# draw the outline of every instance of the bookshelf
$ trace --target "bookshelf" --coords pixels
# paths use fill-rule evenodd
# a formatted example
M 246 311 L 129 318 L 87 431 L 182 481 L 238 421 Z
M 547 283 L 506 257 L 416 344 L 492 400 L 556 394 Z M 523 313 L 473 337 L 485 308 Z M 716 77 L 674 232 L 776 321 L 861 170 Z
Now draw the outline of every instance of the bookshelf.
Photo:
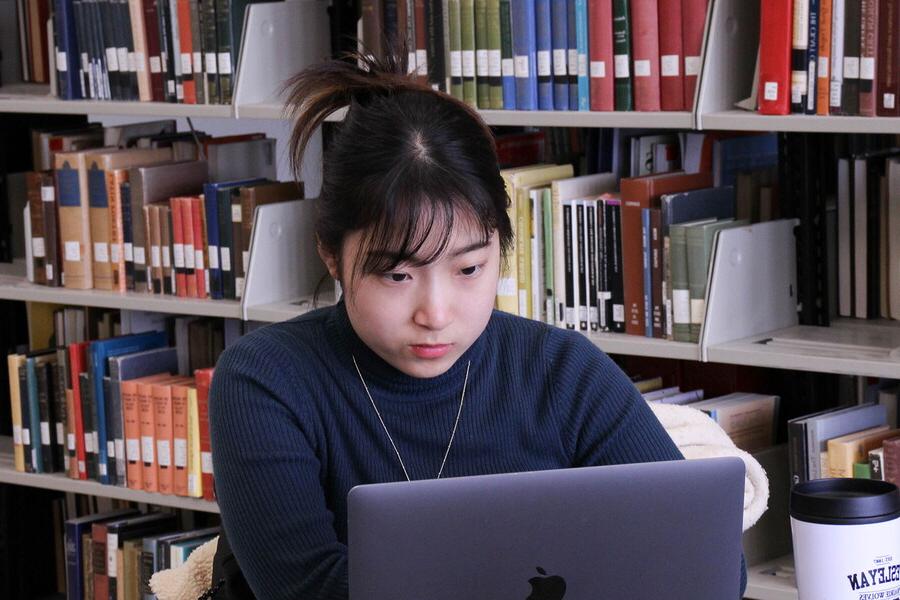
M 116 486 L 104 485 L 97 482 L 71 479 L 63 473 L 43 474 L 18 472 L 14 469 L 12 450 L 13 444 L 12 437 L 0 436 L 0 483 L 12 484 L 86 495 L 105 497 L 145 504 L 150 504 L 211 513 L 219 513 L 218 503 L 199 499 L 153 493 Z
M 696 102 L 691 111 L 671 113 L 479 110 L 487 124 L 495 126 L 594 127 L 852 133 L 900 133 L 900 118 L 768 116 L 735 108 L 736 102 L 750 95 L 759 34 L 759 2 L 743 0 L 710 0 Z M 688 344 L 621 334 L 588 333 L 587 338 L 608 353 L 900 379 L 900 359 L 866 355 L 826 343 L 817 348 L 775 348 L 762 342 L 796 326 L 796 299 L 784 295 L 783 281 L 793 281 L 796 290 L 796 273 L 775 272 L 781 279 L 760 280 L 746 269 L 768 270 L 771 265 L 793 265 L 792 255 L 754 253 L 727 277 L 723 268 L 712 268 L 709 283 L 710 297 L 731 290 L 732 302 L 738 290 L 752 294 L 741 301 L 748 307 L 779 305 L 778 315 L 756 316 L 735 329 L 734 305 L 721 297 L 719 313 L 709 313 L 700 344 Z M 285 119 L 279 93 L 282 80 L 328 52 L 328 25 L 323 1 L 252 4 L 248 9 L 233 105 L 197 105 L 96 101 L 62 101 L 49 96 L 49 86 L 15 83 L 0 88 L 0 112 L 25 113 L 116 115 L 131 117 L 215 117 L 235 119 Z M 311 247 L 301 208 L 293 207 L 289 215 L 262 209 L 258 212 L 244 298 L 240 301 L 194 300 L 144 294 L 70 290 L 33 285 L 24 281 L 24 267 L 0 268 L 0 298 L 276 322 L 303 314 L 312 308 L 312 295 L 323 271 Z M 184 501 L 193 509 L 218 512 L 213 504 L 70 480 L 61 476 L 14 473 L 8 441 L 0 446 L 0 481 L 175 506 L 167 502 Z M 790 556 L 749 568 L 747 597 L 762 600 L 793 600 L 798 596 L 790 571 Z M 876 338 L 880 327 L 898 327 L 894 324 L 839 320 L 832 327 L 853 327 Z M 793 245 L 792 235 L 781 231 L 781 244 Z M 346 111 L 337 111 L 327 121 L 341 121 Z M 333 303 L 334 297 L 323 296 L 318 305 Z

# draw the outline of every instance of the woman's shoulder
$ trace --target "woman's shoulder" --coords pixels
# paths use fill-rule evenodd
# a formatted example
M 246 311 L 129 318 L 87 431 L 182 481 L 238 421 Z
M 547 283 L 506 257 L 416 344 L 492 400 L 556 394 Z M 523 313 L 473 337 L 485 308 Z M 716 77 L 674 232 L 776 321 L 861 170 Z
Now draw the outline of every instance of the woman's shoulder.
M 541 355 L 551 365 L 562 362 L 600 360 L 609 359 L 588 337 L 580 332 L 566 329 L 535 320 L 500 311 L 494 310 L 488 328 L 503 348 L 517 350 L 532 356 Z

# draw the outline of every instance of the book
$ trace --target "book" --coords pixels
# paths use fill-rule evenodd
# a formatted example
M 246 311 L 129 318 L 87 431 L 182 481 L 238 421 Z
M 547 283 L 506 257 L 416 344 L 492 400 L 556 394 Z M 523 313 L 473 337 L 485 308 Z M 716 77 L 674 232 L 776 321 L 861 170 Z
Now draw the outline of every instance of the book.
M 210 501 L 215 500 L 214 473 L 211 452 L 211 442 L 209 426 L 209 394 L 213 373 L 213 368 L 195 370 L 195 379 L 197 390 L 197 395 L 199 430 L 199 438 L 201 469 L 201 481 L 203 498 Z
M 774 0 L 762 0 L 760 7 L 760 30 L 768 33 L 760 38 L 759 61 L 759 110 L 760 114 L 784 115 L 790 112 L 792 37 L 793 10 L 792 1 Z
M 633 75 L 634 95 L 634 109 L 640 111 L 659 111 L 661 107 L 660 86 L 660 74 L 659 25 L 658 6 L 656 0 L 630 0 Z
M 846 478 L 853 477 L 853 464 L 868 458 L 868 452 L 882 446 L 884 440 L 894 437 L 900 436 L 900 431 L 891 428 L 886 424 L 830 439 L 827 442 L 827 449 L 829 464 L 829 476 L 834 477 L 841 477 Z
M 680 0 L 666 2 L 660 2 L 658 6 L 659 26 L 660 80 L 660 90 L 661 110 L 670 111 L 690 110 L 692 106 L 685 105 L 685 82 L 682 67 L 684 56 L 683 8 Z
M 84 598 L 85 580 L 84 576 L 85 566 L 92 564 L 92 554 L 83 552 L 82 538 L 85 534 L 90 532 L 93 524 L 103 521 L 109 521 L 138 514 L 138 510 L 131 508 L 124 508 L 108 512 L 77 517 L 66 520 L 65 525 L 66 588 L 67 598 Z
M 701 56 L 707 12 L 708 0 L 682 0 L 682 38 L 684 57 L 684 110 L 693 110 L 694 100 L 698 77 L 700 72 Z
M 23 443 L 21 389 L 19 383 L 19 370 L 24 366 L 25 356 L 17 354 L 9 354 L 7 358 L 12 427 L 13 435 L 13 463 L 16 471 L 25 472 L 25 453 Z
M 757 452 L 773 445 L 775 441 L 775 426 L 780 400 L 780 396 L 760 394 L 735 393 L 694 403 L 691 406 L 708 414 L 729 436 L 738 448 L 750 453 Z
M 808 419 L 806 431 L 807 435 L 806 444 L 808 456 L 808 463 L 807 468 L 809 480 L 813 480 L 828 476 L 829 466 L 827 460 L 827 440 L 851 433 L 886 424 L 886 411 L 885 407 L 873 404 L 862 404 L 842 408 L 838 410 L 825 413 Z
M 615 111 L 631 111 L 634 105 L 632 80 L 631 75 L 632 45 L 631 18 L 629 4 L 629 0 L 613 0 L 613 36 L 615 100 Z

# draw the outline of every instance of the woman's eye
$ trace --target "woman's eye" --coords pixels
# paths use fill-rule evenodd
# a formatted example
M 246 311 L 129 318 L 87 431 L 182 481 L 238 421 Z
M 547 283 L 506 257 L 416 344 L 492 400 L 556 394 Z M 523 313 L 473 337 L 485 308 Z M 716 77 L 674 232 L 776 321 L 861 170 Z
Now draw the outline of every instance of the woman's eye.
M 474 265 L 461 269 L 461 273 L 466 276 L 472 276 L 476 274 L 481 271 L 482 265 Z
M 405 281 L 409 276 L 405 273 L 385 273 L 385 278 L 392 282 L 401 282 Z

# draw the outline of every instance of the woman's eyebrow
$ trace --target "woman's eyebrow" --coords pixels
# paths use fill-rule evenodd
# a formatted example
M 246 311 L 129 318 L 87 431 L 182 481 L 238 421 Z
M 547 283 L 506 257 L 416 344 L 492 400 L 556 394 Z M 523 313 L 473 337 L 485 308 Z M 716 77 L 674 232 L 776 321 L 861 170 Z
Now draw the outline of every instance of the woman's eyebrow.
M 451 257 L 457 257 L 472 251 L 484 248 L 490 244 L 489 240 L 479 240 L 481 241 L 474 242 L 466 246 L 453 250 L 450 254 Z

